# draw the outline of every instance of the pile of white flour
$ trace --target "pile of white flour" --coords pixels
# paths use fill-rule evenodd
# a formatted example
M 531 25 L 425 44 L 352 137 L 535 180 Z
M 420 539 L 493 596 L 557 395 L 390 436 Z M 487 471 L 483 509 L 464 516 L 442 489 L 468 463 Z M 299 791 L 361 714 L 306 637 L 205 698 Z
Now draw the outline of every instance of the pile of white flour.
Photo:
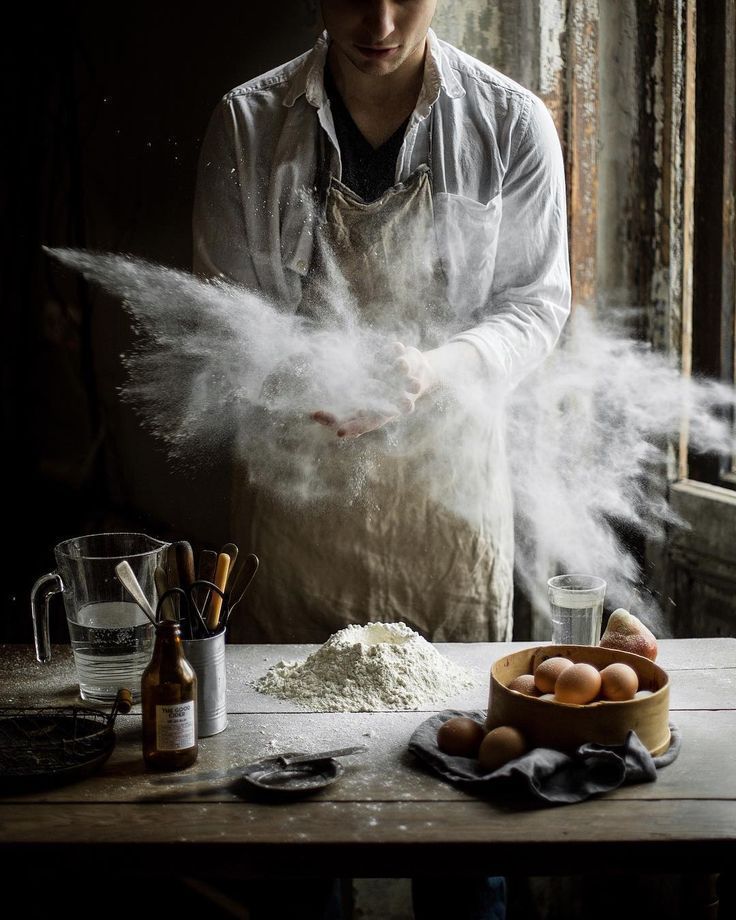
M 254 684 L 258 691 L 295 702 L 315 711 L 364 712 L 386 710 L 415 710 L 426 704 L 438 703 L 476 684 L 471 672 L 458 666 L 440 654 L 431 644 L 405 624 L 400 623 L 369 623 L 364 626 L 351 625 L 333 634 L 328 641 L 302 662 L 279 662 Z

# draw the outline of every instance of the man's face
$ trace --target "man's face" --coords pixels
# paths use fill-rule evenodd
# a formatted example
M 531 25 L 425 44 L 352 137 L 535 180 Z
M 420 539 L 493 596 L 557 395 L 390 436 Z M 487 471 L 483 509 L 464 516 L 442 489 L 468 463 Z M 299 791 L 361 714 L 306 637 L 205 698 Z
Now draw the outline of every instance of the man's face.
M 393 73 L 410 57 L 424 48 L 424 41 L 437 5 L 437 0 L 322 0 L 323 21 L 332 41 L 347 59 L 361 72 L 378 76 Z

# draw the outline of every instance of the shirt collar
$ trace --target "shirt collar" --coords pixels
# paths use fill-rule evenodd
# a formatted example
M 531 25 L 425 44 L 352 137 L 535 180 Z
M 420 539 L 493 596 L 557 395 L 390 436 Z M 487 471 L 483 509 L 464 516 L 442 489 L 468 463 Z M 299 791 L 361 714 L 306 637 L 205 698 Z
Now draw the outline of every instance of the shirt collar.
M 465 95 L 465 91 L 453 71 L 433 30 L 428 29 L 428 44 L 423 85 L 420 93 L 415 112 L 420 119 L 426 116 L 442 90 L 450 98 L 459 98 Z M 283 104 L 291 108 L 300 96 L 305 95 L 307 102 L 316 108 L 320 108 L 327 101 L 323 76 L 329 40 L 326 30 L 319 37 L 303 63 L 291 80 Z
M 433 30 L 428 29 L 428 51 L 426 59 L 423 85 L 417 105 L 417 114 L 427 114 L 442 90 L 451 99 L 461 98 L 465 95 L 465 91 L 452 68 L 442 47 L 439 40 Z M 422 107 L 426 107 L 426 111 L 421 112 Z

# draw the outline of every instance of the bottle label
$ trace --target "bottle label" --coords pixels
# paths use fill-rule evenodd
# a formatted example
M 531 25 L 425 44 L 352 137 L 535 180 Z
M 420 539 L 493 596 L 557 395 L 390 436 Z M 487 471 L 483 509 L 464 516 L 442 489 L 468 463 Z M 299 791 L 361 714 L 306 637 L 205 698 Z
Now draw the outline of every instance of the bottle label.
M 193 747 L 195 743 L 195 704 L 193 700 L 185 703 L 156 706 L 156 748 L 160 751 L 169 751 L 182 750 Z

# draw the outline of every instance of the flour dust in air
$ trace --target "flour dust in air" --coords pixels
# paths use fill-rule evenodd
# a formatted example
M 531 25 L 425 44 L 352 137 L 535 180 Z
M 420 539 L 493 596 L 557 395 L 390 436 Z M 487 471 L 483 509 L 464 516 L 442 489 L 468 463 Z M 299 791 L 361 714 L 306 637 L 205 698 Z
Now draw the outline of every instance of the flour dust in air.
M 607 581 L 606 604 L 637 610 L 661 636 L 668 632 L 660 614 L 661 599 L 651 596 L 628 534 L 655 544 L 664 540 L 671 529 L 689 526 L 668 505 L 667 491 L 671 454 L 686 420 L 690 452 L 736 456 L 736 390 L 730 384 L 682 375 L 676 360 L 649 347 L 626 329 L 638 313 L 633 306 L 603 321 L 578 306 L 568 323 L 558 347 L 517 385 L 501 380 L 452 378 L 442 399 L 359 439 L 336 443 L 335 435 L 309 417 L 316 408 L 342 418 L 357 408 L 391 415 L 395 398 L 387 379 L 385 346 L 395 339 L 424 348 L 408 329 L 378 329 L 364 322 L 342 286 L 325 291 L 325 303 L 314 306 L 318 320 L 223 279 L 203 280 L 190 274 L 122 256 L 57 249 L 47 253 L 118 297 L 131 316 L 138 339 L 122 360 L 129 377 L 119 393 L 166 448 L 171 462 L 187 465 L 233 449 L 255 487 L 276 491 L 296 508 L 337 497 L 341 503 L 370 498 L 370 485 L 380 474 L 385 455 L 410 463 L 434 502 L 474 525 L 489 518 L 506 496 L 505 476 L 493 473 L 499 455 L 489 450 L 502 442 L 513 495 L 516 579 L 538 613 L 547 610 L 546 579 L 556 571 L 593 573 Z M 428 341 L 441 345 L 466 328 L 467 320 L 459 315 L 429 330 Z M 378 643 L 376 655 L 402 656 L 401 645 Z M 350 653 L 367 662 L 371 646 L 362 641 Z M 326 659 L 342 645 L 324 651 Z

